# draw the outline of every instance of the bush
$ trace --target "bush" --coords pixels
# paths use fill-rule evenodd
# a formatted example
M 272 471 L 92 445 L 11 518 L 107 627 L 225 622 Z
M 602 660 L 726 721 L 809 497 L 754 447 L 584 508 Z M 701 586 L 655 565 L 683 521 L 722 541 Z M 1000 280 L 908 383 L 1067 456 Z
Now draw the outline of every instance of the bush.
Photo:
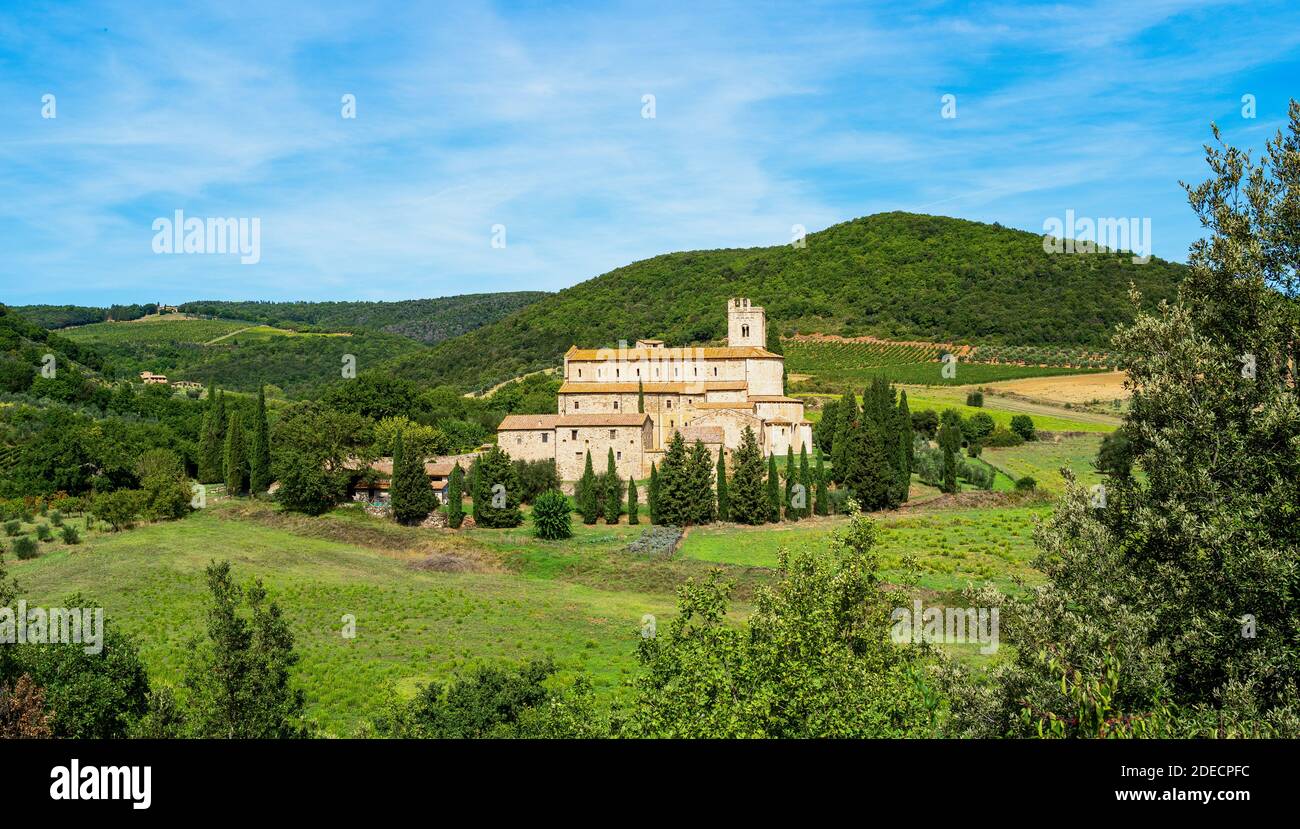
M 1033 492 L 1036 488 L 1036 480 L 1030 476 L 1024 476 L 1015 481 L 1015 490 L 1018 492 Z
M 966 398 L 966 405 L 970 407 L 983 407 L 984 398 L 983 393 L 979 391 L 969 392 Z
M 545 459 L 536 461 L 514 460 L 513 462 L 520 485 L 520 499 L 522 503 L 531 504 L 543 494 L 559 488 L 560 483 L 554 459 Z
M 63 516 L 61 512 L 57 510 L 53 510 L 49 515 L 50 524 L 55 527 L 63 527 Z
M 1033 441 L 1037 439 L 1035 426 L 1031 418 L 1027 415 L 1016 415 L 1011 420 L 1010 425 L 1010 429 L 1018 435 L 1025 441 Z
M 21 527 L 20 521 L 16 520 L 6 521 L 4 525 L 5 534 L 11 537 L 16 536 L 19 534 Z
M 668 557 L 673 553 L 682 536 L 683 532 L 681 528 L 667 525 L 657 525 L 644 530 L 640 536 L 625 548 L 627 552 L 654 557 Z
M 545 540 L 560 540 L 570 538 L 572 534 L 570 513 L 571 509 L 569 499 L 560 491 L 552 489 L 541 494 L 534 500 L 532 516 L 535 537 Z
M 63 525 L 61 532 L 61 537 L 64 543 L 68 545 L 75 545 L 80 543 L 81 539 L 79 534 L 76 528 L 70 525 Z
M 31 559 L 37 557 L 38 545 L 36 541 L 28 536 L 22 536 L 15 539 L 13 543 L 13 551 L 18 559 L 23 560 Z
M 38 541 L 47 542 L 53 539 L 52 533 L 48 524 L 39 524 L 35 530 Z
M 139 490 L 119 490 L 97 495 L 92 503 L 91 512 L 94 517 L 110 525 L 115 531 L 132 524 L 139 516 L 145 505 L 145 494 Z
M 983 445 L 989 447 L 1010 447 L 1022 445 L 1025 441 L 1021 436 L 1004 427 L 999 426 L 983 441 Z

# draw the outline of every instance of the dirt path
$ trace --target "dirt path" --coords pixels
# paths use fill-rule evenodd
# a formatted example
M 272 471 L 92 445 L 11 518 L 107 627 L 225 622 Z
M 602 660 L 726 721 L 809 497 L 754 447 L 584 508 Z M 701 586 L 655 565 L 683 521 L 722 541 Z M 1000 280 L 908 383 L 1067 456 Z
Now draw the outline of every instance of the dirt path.
M 217 337 L 203 344 L 204 345 L 213 345 L 220 341 L 237 335 L 257 327 L 261 327 L 258 325 L 251 325 Z

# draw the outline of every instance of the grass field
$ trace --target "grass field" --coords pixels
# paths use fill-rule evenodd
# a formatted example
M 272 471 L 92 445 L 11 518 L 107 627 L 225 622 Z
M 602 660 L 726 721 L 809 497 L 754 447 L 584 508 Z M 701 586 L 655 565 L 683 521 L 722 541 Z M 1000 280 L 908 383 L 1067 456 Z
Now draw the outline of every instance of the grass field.
M 59 333 L 75 341 L 108 345 L 133 344 L 154 344 L 177 343 L 203 344 L 215 339 L 249 327 L 251 323 L 223 320 L 188 319 L 164 316 L 144 318 L 140 320 L 128 322 L 104 322 L 67 329 Z
M 891 514 L 880 518 L 879 550 L 884 578 L 899 577 L 905 555 L 916 556 L 920 567 L 919 588 L 943 592 L 959 591 L 969 585 L 989 581 L 1005 589 L 1013 588 L 1013 578 L 1020 577 L 1031 582 L 1042 577 L 1028 565 L 1035 553 L 1031 537 L 1033 521 L 1051 512 L 1047 506 L 1007 506 L 975 509 L 927 510 Z M 680 554 L 688 558 L 751 567 L 776 567 L 778 549 L 783 546 L 792 551 L 827 545 L 829 533 L 845 524 L 848 519 L 831 517 L 811 520 L 777 528 L 724 526 L 693 528 L 683 543 Z
M 1101 481 L 1101 477 L 1091 465 L 1100 446 L 1100 436 L 1063 437 L 1059 441 L 1039 441 L 1027 443 L 1017 447 L 985 448 L 981 456 L 986 462 L 1015 478 L 1028 475 L 1036 480 L 1039 488 L 1052 493 L 1064 492 L 1064 480 L 1060 473 L 1061 467 L 1068 467 L 1083 486 L 1090 486 Z
M 948 408 L 954 408 L 965 418 L 979 412 L 987 413 L 997 425 L 1009 427 L 1011 419 L 1018 414 L 1029 414 L 1038 430 L 1048 431 L 1108 433 L 1115 430 L 1119 422 L 1117 418 L 1041 405 L 1024 404 L 986 395 L 983 407 L 965 406 L 966 389 L 947 389 L 911 386 L 905 387 L 910 411 L 915 412 L 931 409 L 939 413 Z M 812 422 L 820 421 L 822 411 L 808 408 L 805 415 Z M 840 395 L 817 394 L 800 396 L 807 398 L 838 399 Z

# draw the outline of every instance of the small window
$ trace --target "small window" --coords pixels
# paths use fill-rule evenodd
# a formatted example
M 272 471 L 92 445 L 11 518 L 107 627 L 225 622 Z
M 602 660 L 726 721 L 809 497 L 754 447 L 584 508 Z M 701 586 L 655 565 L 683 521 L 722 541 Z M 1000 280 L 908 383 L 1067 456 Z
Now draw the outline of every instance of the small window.
M 541 443 L 548 443 L 549 433 L 543 432 L 541 436 Z
M 616 378 L 620 377 L 620 370 L 618 369 L 617 368 L 615 372 Z
M 667 399 L 666 404 L 667 409 L 671 410 L 672 408 L 672 401 Z
M 713 374 L 715 377 L 718 376 L 718 368 L 715 366 L 713 369 Z
M 613 403 L 613 408 L 615 411 L 619 410 L 619 402 L 620 401 L 616 400 Z
M 522 444 L 522 436 L 520 435 L 516 437 L 516 443 L 518 444 Z
M 578 377 L 581 378 L 582 376 L 582 369 L 578 369 Z
M 578 432 L 576 429 L 572 430 L 571 431 L 571 440 L 576 441 L 578 438 Z
M 742 325 L 742 336 L 748 339 L 749 335 L 749 325 Z
M 609 435 L 610 439 L 614 439 L 616 436 L 616 430 L 612 429 L 609 430 Z
M 617 460 L 621 460 L 621 451 L 617 451 L 619 452 L 616 452 L 616 458 Z
M 641 375 L 640 368 L 637 368 L 636 371 L 636 376 L 639 378 Z
M 580 401 L 579 401 L 575 399 L 573 402 L 573 408 L 576 410 L 580 408 Z

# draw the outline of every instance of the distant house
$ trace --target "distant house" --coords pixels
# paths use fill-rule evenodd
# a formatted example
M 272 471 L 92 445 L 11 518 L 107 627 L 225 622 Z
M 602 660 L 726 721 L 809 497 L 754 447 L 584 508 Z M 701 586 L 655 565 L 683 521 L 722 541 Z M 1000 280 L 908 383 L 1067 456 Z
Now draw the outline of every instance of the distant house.
M 393 458 L 384 456 L 366 467 L 355 461 L 347 466 L 356 473 L 347 488 L 348 499 L 358 502 L 379 503 L 389 503 L 391 481 L 393 470 Z M 479 453 L 475 452 L 461 455 L 440 456 L 426 461 L 424 465 L 425 472 L 440 504 L 446 502 L 449 479 L 455 465 L 459 463 L 463 471 L 468 472 L 470 466 Z
M 176 381 L 170 384 L 175 388 L 188 391 L 189 390 L 202 390 L 204 387 L 202 383 L 194 381 Z
M 142 371 L 139 376 L 146 385 L 157 384 L 167 385 L 168 381 L 166 375 L 157 374 L 147 371 Z

